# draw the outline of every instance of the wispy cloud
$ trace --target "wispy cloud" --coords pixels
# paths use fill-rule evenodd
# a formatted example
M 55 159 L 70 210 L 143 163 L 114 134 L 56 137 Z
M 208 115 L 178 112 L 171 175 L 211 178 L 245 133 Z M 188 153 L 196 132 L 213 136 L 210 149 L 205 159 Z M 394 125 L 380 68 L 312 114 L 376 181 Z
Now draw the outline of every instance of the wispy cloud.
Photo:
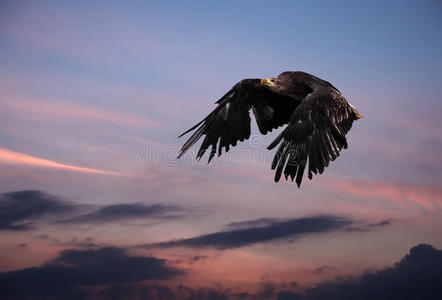
M 147 205 L 140 203 L 130 203 L 126 204 L 119 204 L 104 206 L 92 212 L 74 217 L 73 218 L 61 221 L 61 223 L 93 223 L 98 224 L 111 222 L 115 222 L 140 218 L 158 219 L 173 219 L 182 218 L 183 216 L 176 213 L 182 209 L 175 206 L 168 206 L 159 204 Z
M 338 180 L 329 185 L 330 189 L 341 191 L 353 196 L 371 198 L 383 198 L 398 203 L 409 205 L 418 205 L 421 207 L 431 211 L 439 209 L 442 209 L 442 192 L 440 189 L 433 187 L 418 185 L 394 183 L 380 182 L 365 180 Z
M 278 219 L 276 218 L 259 218 L 259 219 L 234 222 L 227 224 L 226 227 L 230 229 L 241 229 L 253 227 L 268 226 L 278 221 Z
M 315 234 L 343 230 L 355 222 L 348 218 L 329 215 L 321 215 L 323 216 L 306 217 L 286 220 L 278 219 L 268 219 L 270 218 L 249 221 L 239 222 L 243 225 L 249 224 L 249 227 L 242 227 L 235 229 L 202 235 L 195 237 L 140 246 L 148 248 L 156 247 L 163 248 L 179 247 L 202 248 L 208 248 L 225 249 L 242 247 L 260 243 L 272 242 L 280 240 L 292 240 L 308 234 Z
M 326 265 L 323 265 L 313 270 L 313 273 L 317 274 L 321 274 L 325 272 L 336 270 L 338 268 Z
M 35 190 L 24 190 L 0 194 L 0 230 L 27 230 L 35 228 L 34 224 L 37 220 L 41 222 L 48 221 L 53 224 L 63 225 L 64 224 L 92 224 L 115 223 L 123 221 L 141 220 L 145 221 L 156 222 L 179 219 L 185 216 L 181 213 L 184 211 L 181 207 L 170 205 L 156 204 L 130 203 L 107 205 L 99 207 L 88 205 L 82 205 L 71 203 L 63 199 L 41 191 Z
M 60 163 L 53 161 L 36 157 L 18 152 L 13 151 L 2 148 L 0 148 L 0 163 L 32 166 L 39 167 L 52 168 L 65 170 L 77 172 L 90 173 L 109 175 L 120 176 L 131 176 L 133 175 L 117 172 L 104 170 L 84 167 L 76 166 Z
M 392 220 L 391 219 L 387 219 L 376 223 L 364 224 L 356 226 L 349 227 L 345 230 L 349 231 L 364 232 L 371 231 L 374 229 L 381 227 L 388 226 L 392 224 Z

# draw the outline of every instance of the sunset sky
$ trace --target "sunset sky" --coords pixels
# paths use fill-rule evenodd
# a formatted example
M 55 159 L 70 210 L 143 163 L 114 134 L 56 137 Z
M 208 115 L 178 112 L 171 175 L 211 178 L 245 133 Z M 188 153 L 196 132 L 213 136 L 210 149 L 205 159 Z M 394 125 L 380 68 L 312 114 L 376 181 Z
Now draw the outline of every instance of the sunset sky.
M 209 299 L 314 299 L 329 299 L 332 288 L 344 283 L 358 292 L 382 278 L 402 278 L 415 259 L 423 259 L 429 268 L 426 291 L 431 291 L 433 272 L 442 273 L 442 227 L 442 5 L 437 1 L 299 1 L 0 1 L 0 297 L 15 299 L 30 296 L 44 299 L 76 294 L 78 299 Z M 300 189 L 290 182 L 274 183 L 270 164 L 274 152 L 265 149 L 281 129 L 262 137 L 253 121 L 251 138 L 207 165 L 207 155 L 200 161 L 195 160 L 196 147 L 180 160 L 175 159 L 184 139 L 177 136 L 201 120 L 215 107 L 214 102 L 242 78 L 274 77 L 286 70 L 309 72 L 332 83 L 363 115 L 348 134 L 349 148 L 319 176 L 304 181 Z

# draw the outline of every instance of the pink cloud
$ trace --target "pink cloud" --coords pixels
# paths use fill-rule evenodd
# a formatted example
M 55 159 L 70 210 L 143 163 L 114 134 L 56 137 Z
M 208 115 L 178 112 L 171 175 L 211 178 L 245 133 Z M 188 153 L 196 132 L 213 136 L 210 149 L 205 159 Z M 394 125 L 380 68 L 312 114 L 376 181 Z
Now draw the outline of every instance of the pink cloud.
M 24 165 L 60 169 L 78 172 L 91 173 L 108 175 L 121 176 L 130 176 L 132 175 L 116 172 L 103 170 L 91 168 L 75 166 L 61 163 L 36 157 L 13 151 L 2 148 L 0 148 L 0 163 Z
M 327 185 L 330 189 L 339 191 L 351 195 L 366 198 L 381 198 L 385 199 L 408 206 L 416 204 L 423 208 L 432 211 L 442 208 L 442 191 L 438 188 L 426 186 L 401 183 L 387 183 L 365 180 L 333 180 Z

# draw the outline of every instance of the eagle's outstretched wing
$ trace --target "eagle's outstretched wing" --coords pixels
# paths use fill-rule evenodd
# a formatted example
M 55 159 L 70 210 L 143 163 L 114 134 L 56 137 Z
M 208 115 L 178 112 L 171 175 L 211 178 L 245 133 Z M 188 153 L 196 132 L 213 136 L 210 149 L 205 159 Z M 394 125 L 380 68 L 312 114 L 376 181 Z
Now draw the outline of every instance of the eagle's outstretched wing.
M 283 72 L 277 78 L 267 79 L 245 79 L 238 83 L 217 102 L 218 106 L 202 121 L 184 133 L 197 129 L 190 138 L 183 146 L 178 157 L 182 155 L 205 134 L 205 136 L 196 158 L 201 158 L 210 145 L 209 163 L 217 151 L 220 156 L 223 146 L 226 152 L 239 141 L 249 138 L 250 134 L 250 122 L 249 109 L 253 110 L 260 132 L 264 134 L 273 129 L 285 124 L 290 123 L 282 132 L 269 146 L 269 150 L 279 145 L 271 166 L 275 170 L 275 181 L 278 182 L 283 172 L 287 180 L 289 176 L 293 182 L 296 177 L 296 182 L 299 188 L 308 162 L 308 175 L 311 180 L 313 173 L 322 173 L 332 160 L 339 156 L 341 149 L 347 147 L 346 134 L 350 129 L 353 122 L 361 117 L 357 110 L 351 106 L 335 87 L 330 83 L 310 74 L 303 72 Z
M 197 129 L 182 147 L 179 154 L 178 159 L 180 157 L 205 134 L 205 137 L 199 150 L 197 156 L 198 160 L 202 157 L 207 149 L 211 147 L 209 158 L 209 163 L 217 151 L 220 156 L 224 146 L 225 152 L 229 151 L 230 146 L 236 146 L 238 141 L 243 141 L 250 137 L 250 117 L 249 112 L 252 108 L 260 132 L 264 134 L 289 122 L 290 117 L 300 102 L 290 97 L 275 93 L 260 84 L 261 79 L 245 79 L 238 83 L 219 100 L 215 103 L 219 104 L 209 115 L 200 122 L 182 134 L 181 136 L 193 130 Z
M 353 122 L 361 117 L 357 110 L 346 101 L 337 90 L 331 87 L 321 85 L 315 87 L 313 92 L 309 94 L 296 109 L 290 119 L 290 123 L 274 141 L 269 145 L 268 149 L 272 149 L 280 144 L 272 163 L 272 169 L 276 169 L 275 176 L 275 181 L 278 182 L 283 171 L 286 179 L 290 176 L 292 181 L 296 178 L 297 185 L 300 186 L 305 168 L 308 161 L 308 175 L 311 180 L 313 172 L 322 174 L 325 167 L 338 156 L 341 149 L 347 147 L 346 134 L 350 129 Z

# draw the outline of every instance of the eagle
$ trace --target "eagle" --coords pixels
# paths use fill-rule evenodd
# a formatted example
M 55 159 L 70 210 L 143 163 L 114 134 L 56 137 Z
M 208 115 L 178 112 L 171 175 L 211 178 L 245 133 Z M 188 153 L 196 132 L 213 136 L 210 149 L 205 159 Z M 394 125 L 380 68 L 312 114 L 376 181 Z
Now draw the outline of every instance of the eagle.
M 197 154 L 197 159 L 201 158 L 210 146 L 209 163 L 217 152 L 220 157 L 223 148 L 227 153 L 231 146 L 236 146 L 239 141 L 243 141 L 249 138 L 251 134 L 251 124 L 250 109 L 254 114 L 260 133 L 264 135 L 281 126 L 288 124 L 285 128 L 267 148 L 270 150 L 279 145 L 272 162 L 271 169 L 276 170 L 274 178 L 275 182 L 279 181 L 283 172 L 286 180 L 295 181 L 299 189 L 308 162 L 308 178 L 312 179 L 313 174 L 322 174 L 325 168 L 340 155 L 340 150 L 348 148 L 346 135 L 351 128 L 354 121 L 360 119 L 361 115 L 342 95 L 340 91 L 329 82 L 307 73 L 299 71 L 287 71 L 274 78 L 243 79 L 235 85 L 222 97 L 216 103 L 217 107 L 200 122 L 179 136 L 180 137 L 194 130 L 194 132 L 181 148 L 178 159 L 204 135 L 204 139 Z

